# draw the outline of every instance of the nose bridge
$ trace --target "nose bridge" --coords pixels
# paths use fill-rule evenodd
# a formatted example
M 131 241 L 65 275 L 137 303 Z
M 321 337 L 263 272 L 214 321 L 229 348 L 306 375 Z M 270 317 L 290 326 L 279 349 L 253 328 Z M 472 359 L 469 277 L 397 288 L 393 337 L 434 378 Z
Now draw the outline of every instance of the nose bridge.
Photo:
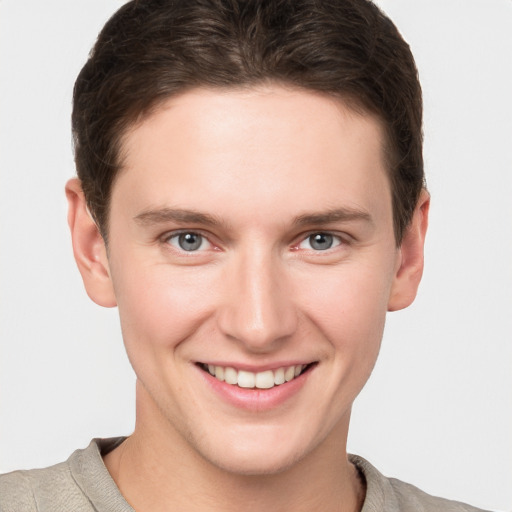
M 226 284 L 230 291 L 227 295 L 229 299 L 221 314 L 220 326 L 224 333 L 240 341 L 252 350 L 267 350 L 275 343 L 289 336 L 294 332 L 296 325 L 296 314 L 287 284 L 287 277 L 279 257 L 268 248 L 258 247 L 253 246 L 237 254 L 229 269 Z

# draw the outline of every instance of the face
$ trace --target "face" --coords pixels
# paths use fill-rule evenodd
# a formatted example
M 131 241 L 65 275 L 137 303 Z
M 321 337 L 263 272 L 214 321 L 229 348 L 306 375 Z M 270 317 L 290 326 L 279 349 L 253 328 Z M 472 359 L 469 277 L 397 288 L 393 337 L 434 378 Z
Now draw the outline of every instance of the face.
M 158 423 L 185 453 L 196 453 L 220 468 L 248 474 L 275 472 L 332 445 L 336 439 L 346 439 L 351 405 L 368 378 L 376 360 L 388 309 L 402 258 L 393 235 L 391 194 L 383 159 L 383 132 L 377 119 L 352 112 L 340 100 L 277 86 L 243 91 L 194 90 L 172 99 L 126 135 L 124 165 L 112 189 L 108 268 L 119 310 L 126 349 L 139 381 L 137 430 Z

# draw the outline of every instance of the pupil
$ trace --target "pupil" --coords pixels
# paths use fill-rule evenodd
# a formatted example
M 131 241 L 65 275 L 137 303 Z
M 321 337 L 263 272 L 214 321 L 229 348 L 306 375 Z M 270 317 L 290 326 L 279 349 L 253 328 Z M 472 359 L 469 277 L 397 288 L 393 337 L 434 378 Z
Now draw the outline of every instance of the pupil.
M 184 233 L 179 236 L 179 244 L 182 249 L 186 251 L 193 251 L 197 249 L 201 246 L 202 241 L 202 237 L 200 235 L 193 233 Z
M 333 236 L 328 234 L 318 233 L 310 236 L 310 243 L 312 248 L 318 250 L 326 250 L 332 247 L 333 241 Z

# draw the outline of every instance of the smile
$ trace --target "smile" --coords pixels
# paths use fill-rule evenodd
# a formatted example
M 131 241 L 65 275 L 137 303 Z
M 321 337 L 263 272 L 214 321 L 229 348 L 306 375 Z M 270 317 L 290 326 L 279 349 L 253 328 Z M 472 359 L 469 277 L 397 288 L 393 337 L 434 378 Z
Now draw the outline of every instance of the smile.
M 218 380 L 225 383 L 243 388 L 268 389 L 278 386 L 291 381 L 309 369 L 313 364 L 301 364 L 277 368 L 272 370 L 267 370 L 259 372 L 252 372 L 244 370 L 238 370 L 232 367 L 226 366 L 227 367 L 202 363 L 200 367 Z

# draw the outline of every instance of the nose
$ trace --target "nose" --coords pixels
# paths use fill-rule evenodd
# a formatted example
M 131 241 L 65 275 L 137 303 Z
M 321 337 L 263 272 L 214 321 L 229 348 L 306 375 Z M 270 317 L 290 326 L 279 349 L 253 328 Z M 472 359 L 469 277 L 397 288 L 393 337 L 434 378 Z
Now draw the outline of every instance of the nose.
M 271 255 L 259 254 L 255 251 L 250 251 L 251 253 L 235 258 L 227 270 L 224 283 L 225 299 L 222 307 L 218 311 L 218 324 L 221 331 L 227 336 L 243 344 L 247 350 L 254 352 L 269 352 L 273 350 L 286 339 L 293 335 L 297 327 L 298 319 L 291 292 L 287 284 L 289 280 L 282 262 Z

